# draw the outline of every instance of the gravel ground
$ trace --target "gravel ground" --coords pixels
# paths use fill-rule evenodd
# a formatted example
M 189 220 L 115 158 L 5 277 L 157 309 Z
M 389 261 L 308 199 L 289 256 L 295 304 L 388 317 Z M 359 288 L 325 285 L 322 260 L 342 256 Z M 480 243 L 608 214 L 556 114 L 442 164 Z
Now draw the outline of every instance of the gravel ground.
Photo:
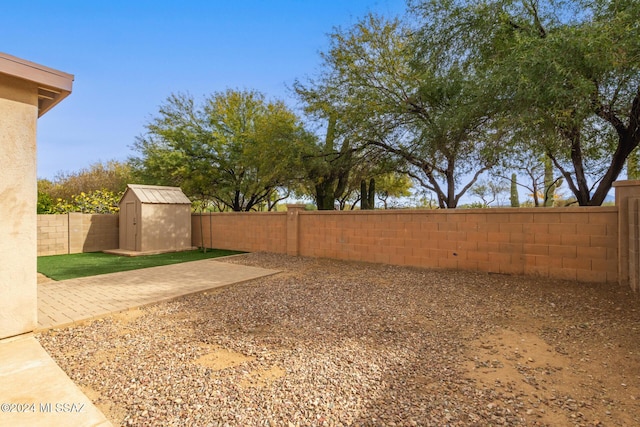
M 283 270 L 281 274 L 112 316 L 74 327 L 41 333 L 37 338 L 59 364 L 116 425 L 157 426 L 483 426 L 491 425 L 534 426 L 640 426 L 640 297 L 624 288 L 511 276 L 409 268 L 263 254 L 250 254 L 226 259 L 230 262 Z

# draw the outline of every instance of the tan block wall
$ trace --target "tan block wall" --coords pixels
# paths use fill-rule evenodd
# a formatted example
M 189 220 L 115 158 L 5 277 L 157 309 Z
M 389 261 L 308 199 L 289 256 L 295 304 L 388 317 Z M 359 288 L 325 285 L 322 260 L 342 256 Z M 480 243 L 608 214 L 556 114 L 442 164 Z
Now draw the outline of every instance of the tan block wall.
M 526 274 L 588 282 L 611 283 L 618 281 L 618 209 L 614 207 L 533 209 L 447 210 L 358 211 L 352 212 L 328 211 L 299 211 L 297 215 L 290 215 L 288 225 L 285 213 L 230 213 L 205 215 L 203 224 L 206 246 L 217 248 L 250 251 L 264 251 L 280 253 L 296 253 L 303 256 L 320 257 L 422 267 L 460 269 L 509 274 Z M 199 216 L 193 216 L 193 246 L 200 246 L 200 233 Z M 209 237 L 209 220 L 212 228 L 213 243 Z
M 99 251 L 110 249 L 117 249 L 119 245 L 119 222 L 118 215 L 106 214 L 92 214 L 71 213 L 58 215 L 37 215 L 38 256 L 42 256 Z
M 637 203 L 633 200 L 640 198 L 640 181 L 632 180 L 614 182 L 616 205 L 619 209 L 618 234 L 620 238 L 618 247 L 619 253 L 619 258 L 618 271 L 620 284 L 630 285 L 632 289 L 637 290 L 640 285 L 638 281 L 640 271 L 637 271 L 640 265 L 637 259 L 631 259 L 630 257 L 638 254 L 637 249 L 639 236 L 637 227 L 633 225 L 638 223 Z
M 299 250 L 301 255 L 425 267 L 473 270 L 497 273 L 534 275 L 589 282 L 617 282 L 617 208 L 566 208 L 562 209 L 519 209 L 409 211 L 339 212 L 304 212 L 300 214 Z
M 473 270 L 497 273 L 534 275 L 587 282 L 612 283 L 618 281 L 618 207 L 581 207 L 577 208 L 468 210 L 445 211 L 406 210 L 340 212 L 336 211 L 307 211 L 263 213 L 215 213 L 202 215 L 202 229 L 206 247 L 254 252 L 258 251 L 422 267 Z M 95 251 L 119 247 L 118 215 L 70 214 L 67 219 L 72 238 L 64 232 L 66 215 L 38 215 L 38 255 Z M 201 215 L 193 214 L 191 220 L 193 246 L 201 246 Z M 73 242 L 71 247 L 63 245 L 65 240 Z
M 119 248 L 119 219 L 118 215 L 108 214 L 82 214 L 82 231 L 83 241 L 80 252 L 92 252 Z
M 37 252 L 38 256 L 44 256 L 61 254 L 65 254 L 69 253 L 69 219 L 68 215 L 38 215 L 37 220 L 37 238 L 38 245 Z
M 202 215 L 202 234 L 201 229 L 200 215 L 195 213 L 192 217 L 192 246 L 202 246 L 201 235 L 204 235 L 204 245 L 210 248 L 257 252 L 261 251 L 279 253 L 286 253 L 286 212 L 248 212 L 246 213 L 215 213 Z

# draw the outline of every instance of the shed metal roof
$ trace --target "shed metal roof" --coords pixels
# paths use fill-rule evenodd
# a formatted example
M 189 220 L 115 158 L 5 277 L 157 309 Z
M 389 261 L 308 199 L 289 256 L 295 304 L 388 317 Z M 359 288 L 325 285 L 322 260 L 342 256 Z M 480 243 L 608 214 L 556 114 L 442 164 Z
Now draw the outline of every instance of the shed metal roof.
M 140 201 L 141 203 L 158 204 L 191 204 L 191 202 L 187 196 L 182 192 L 181 188 L 177 187 L 158 186 L 146 185 L 128 184 L 125 193 L 132 191 Z

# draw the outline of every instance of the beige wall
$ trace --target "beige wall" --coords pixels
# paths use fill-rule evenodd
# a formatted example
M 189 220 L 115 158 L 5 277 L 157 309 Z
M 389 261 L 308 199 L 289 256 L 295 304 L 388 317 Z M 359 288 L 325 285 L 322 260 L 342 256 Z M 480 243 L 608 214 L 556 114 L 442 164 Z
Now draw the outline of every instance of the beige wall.
M 183 204 L 146 204 L 141 204 L 140 235 L 140 251 L 175 250 L 183 250 L 191 247 L 191 206 Z
M 300 214 L 300 254 L 305 255 L 425 267 L 462 269 L 507 274 L 526 274 L 588 282 L 617 282 L 617 208 L 569 208 L 564 209 L 507 209 L 412 212 L 398 212 L 362 213 L 344 216 L 339 213 L 310 215 L 306 213 Z
M 201 216 L 197 214 L 192 215 L 192 240 L 193 246 L 202 247 L 201 235 L 204 235 L 204 246 L 212 248 L 245 251 L 258 251 L 280 253 L 286 253 L 287 217 L 287 212 L 235 212 L 233 213 L 221 213 L 205 214 Z
M 37 199 L 36 180 L 36 125 L 38 114 L 37 85 L 32 83 L 0 74 L 0 237 L 0 259 L 2 263 L 0 270 L 0 299 L 2 306 L 0 313 L 0 338 L 16 335 L 32 331 L 37 324 L 36 245 L 36 220 L 35 216 Z
M 248 251 L 261 251 L 411 266 L 473 270 L 509 274 L 526 274 L 588 282 L 612 283 L 618 281 L 618 211 L 616 207 L 532 209 L 451 210 L 327 211 L 301 211 L 288 216 L 284 213 L 240 213 L 208 214 L 203 217 L 205 244 L 210 247 Z M 200 231 L 199 216 L 193 215 L 193 245 L 200 246 Z
M 340 212 L 336 211 L 302 211 L 297 207 L 286 212 L 250 213 L 217 213 L 191 216 L 192 246 L 201 246 L 201 234 L 207 247 L 247 251 L 259 251 L 436 268 L 451 268 L 510 274 L 527 274 L 588 282 L 611 283 L 618 281 L 625 283 L 618 272 L 619 264 L 624 251 L 629 251 L 629 237 L 639 233 L 640 225 L 631 225 L 620 234 L 618 230 L 619 207 L 589 207 L 534 209 L 443 210 L 405 210 Z M 83 217 L 83 230 L 103 230 L 94 234 L 85 232 L 81 236 L 85 243 L 76 246 L 77 251 L 116 249 L 118 240 L 118 215 L 74 215 L 69 217 L 72 223 L 76 216 Z M 65 237 L 60 236 L 65 227 L 65 215 L 40 215 L 38 219 L 38 246 L 41 256 L 64 248 Z M 164 220 L 160 226 L 161 234 L 151 235 L 155 245 L 162 239 L 179 247 L 181 237 L 186 240 L 186 231 Z M 177 216 L 155 209 L 156 217 Z M 626 242 L 627 249 L 618 250 L 619 242 Z M 640 212 L 640 202 L 634 202 L 633 209 Z M 640 272 L 640 255 L 636 255 L 638 268 Z M 93 235 L 92 244 L 85 241 Z
M 118 233 L 119 227 L 118 215 L 106 214 L 92 214 L 71 213 L 58 215 L 37 215 L 37 240 L 38 256 L 42 256 L 99 251 L 119 248 L 119 237 Z
M 637 291 L 640 287 L 640 181 L 631 180 L 627 181 L 614 182 L 616 204 L 619 209 L 618 232 L 620 237 L 619 242 L 619 257 L 618 270 L 620 283 L 628 285 L 633 289 Z
M 37 215 L 37 256 L 44 256 L 64 254 L 69 254 L 69 215 Z

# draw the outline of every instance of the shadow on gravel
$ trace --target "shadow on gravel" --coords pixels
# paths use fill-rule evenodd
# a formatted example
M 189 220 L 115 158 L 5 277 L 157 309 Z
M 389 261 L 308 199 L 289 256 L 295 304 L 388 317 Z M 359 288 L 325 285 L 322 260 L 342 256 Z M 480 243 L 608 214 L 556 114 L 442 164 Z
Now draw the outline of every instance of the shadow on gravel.
M 437 271 L 258 254 L 250 254 L 230 261 L 285 271 L 277 275 L 147 308 L 141 316 L 124 321 L 115 317 L 81 327 L 42 335 L 39 339 L 74 380 L 97 391 L 102 401 L 121 409 L 123 423 L 172 425 L 189 420 L 195 425 L 266 425 L 399 425 L 639 425 L 640 343 L 638 297 L 623 289 L 528 278 L 447 271 Z

